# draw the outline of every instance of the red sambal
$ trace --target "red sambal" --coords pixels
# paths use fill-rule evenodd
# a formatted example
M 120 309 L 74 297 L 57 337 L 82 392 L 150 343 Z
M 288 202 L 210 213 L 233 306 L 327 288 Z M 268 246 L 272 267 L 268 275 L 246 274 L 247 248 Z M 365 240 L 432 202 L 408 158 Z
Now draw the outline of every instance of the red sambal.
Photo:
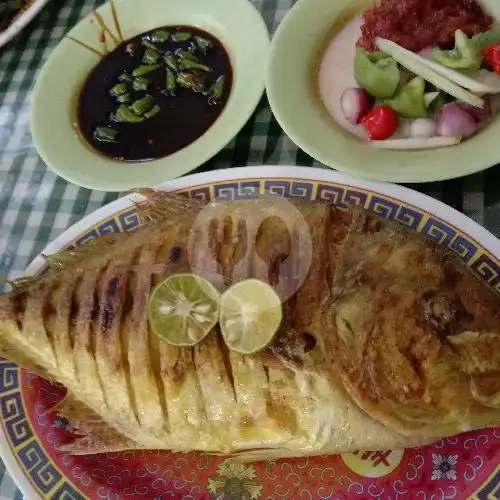
M 492 20 L 474 0 L 381 0 L 371 9 L 364 13 L 364 23 L 361 29 L 362 35 L 357 44 L 369 51 L 376 51 L 375 40 L 378 37 L 386 38 L 414 52 L 418 52 L 428 47 L 438 47 L 448 49 L 454 47 L 454 35 L 456 30 L 460 29 L 470 36 L 489 30 L 492 25 Z

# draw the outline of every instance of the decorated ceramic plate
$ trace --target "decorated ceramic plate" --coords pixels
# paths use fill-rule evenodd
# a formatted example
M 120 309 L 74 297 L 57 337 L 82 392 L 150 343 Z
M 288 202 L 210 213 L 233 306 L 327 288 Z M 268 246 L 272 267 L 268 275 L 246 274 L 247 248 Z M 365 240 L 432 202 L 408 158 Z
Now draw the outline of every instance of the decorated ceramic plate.
M 500 429 L 489 429 L 447 438 L 427 447 L 404 450 L 368 451 L 338 455 L 243 464 L 228 463 L 222 458 L 199 453 L 180 454 L 161 451 L 133 451 L 87 456 L 67 456 L 57 450 L 58 445 L 68 439 L 68 422 L 46 411 L 64 397 L 65 388 L 50 383 L 4 360 L 0 360 L 0 444 L 3 458 L 9 471 L 28 498 L 77 499 L 155 498 L 239 500 L 290 499 L 458 499 L 473 498 L 486 500 L 500 497 Z M 218 171 L 186 177 L 161 185 L 161 189 L 182 192 L 191 197 L 206 199 L 217 197 L 235 198 L 269 192 L 288 197 L 362 206 L 373 210 L 385 218 L 398 221 L 430 237 L 454 252 L 484 280 L 500 292 L 500 242 L 484 229 L 456 211 L 432 199 L 403 187 L 353 179 L 342 174 L 320 169 L 266 166 Z M 69 229 L 46 248 L 44 253 L 51 254 L 68 245 L 79 245 L 105 234 L 133 230 L 142 224 L 131 196 L 120 199 L 100 209 Z M 38 257 L 27 270 L 27 274 L 40 273 L 44 267 L 44 258 Z
M 123 191 L 139 186 L 151 186 L 183 175 L 202 164 L 218 152 L 236 135 L 255 109 L 264 91 L 264 68 L 269 46 L 269 33 L 261 15 L 248 0 L 141 0 L 110 0 L 83 19 L 64 37 L 53 51 L 37 78 L 30 107 L 30 128 L 37 151 L 49 168 L 68 181 L 84 187 L 109 191 Z
M 50 0 L 25 0 L 21 2 L 22 6 L 18 10 L 18 4 L 13 5 L 13 3 L 6 0 L 0 2 L 5 5 L 0 6 L 0 48 L 7 43 L 23 29 L 26 25 L 32 21 L 35 17 L 47 3 Z

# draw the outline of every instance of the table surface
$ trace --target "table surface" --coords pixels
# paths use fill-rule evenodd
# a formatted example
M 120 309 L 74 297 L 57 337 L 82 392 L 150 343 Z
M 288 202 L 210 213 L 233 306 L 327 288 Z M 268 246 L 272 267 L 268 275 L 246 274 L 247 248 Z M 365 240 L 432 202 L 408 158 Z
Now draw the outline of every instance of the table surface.
M 40 68 L 63 35 L 79 20 L 103 2 L 102 0 L 51 0 L 38 17 L 19 35 L 0 51 L 0 276 L 17 276 L 47 243 L 80 219 L 105 204 L 117 198 L 122 194 L 88 190 L 68 183 L 48 170 L 34 148 L 29 129 L 29 110 L 30 90 Z M 196 171 L 202 171 L 247 165 L 278 164 L 322 167 L 321 165 L 295 146 L 283 132 L 271 112 L 265 95 L 255 112 L 234 140 L 217 155 Z M 494 167 L 481 173 L 449 181 L 408 186 L 434 197 L 463 212 L 498 236 L 500 235 L 500 168 Z M 263 16 L 270 31 L 274 30 L 296 0 L 252 0 Z M 0 499 L 23 498 L 0 461 Z

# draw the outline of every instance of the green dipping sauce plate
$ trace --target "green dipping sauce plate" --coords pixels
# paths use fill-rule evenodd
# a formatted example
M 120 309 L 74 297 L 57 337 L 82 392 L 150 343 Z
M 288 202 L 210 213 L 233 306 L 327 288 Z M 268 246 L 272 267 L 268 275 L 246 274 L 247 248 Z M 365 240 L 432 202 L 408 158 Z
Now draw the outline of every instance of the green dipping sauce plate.
M 61 41 L 53 51 L 39 75 L 31 98 L 30 127 L 36 149 L 49 168 L 68 181 L 83 187 L 108 191 L 123 191 L 137 187 L 154 185 L 183 175 L 207 161 L 233 139 L 254 111 L 264 91 L 265 64 L 269 47 L 269 33 L 260 13 L 246 0 L 140 0 L 116 0 L 105 4 L 79 22 Z M 173 26 L 191 26 L 202 29 L 219 39 L 230 58 L 233 77 L 231 92 L 221 114 L 204 134 L 186 147 L 170 155 L 147 162 L 123 162 L 106 157 L 93 150 L 78 131 L 76 111 L 80 91 L 88 75 L 96 64 L 120 43 L 144 32 L 166 25 Z

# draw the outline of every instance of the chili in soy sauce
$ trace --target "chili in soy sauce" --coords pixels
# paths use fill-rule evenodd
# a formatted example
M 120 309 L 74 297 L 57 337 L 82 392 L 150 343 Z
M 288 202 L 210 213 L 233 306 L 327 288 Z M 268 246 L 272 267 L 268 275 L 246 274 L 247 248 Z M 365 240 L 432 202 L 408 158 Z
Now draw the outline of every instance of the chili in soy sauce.
M 221 43 L 213 36 L 202 30 L 187 26 L 166 26 L 144 33 L 124 42 L 100 61 L 86 79 L 79 97 L 77 115 L 78 125 L 81 135 L 95 150 L 106 156 L 123 161 L 147 161 L 167 156 L 187 146 L 204 134 L 220 115 L 229 96 L 232 83 L 232 71 L 228 55 Z

